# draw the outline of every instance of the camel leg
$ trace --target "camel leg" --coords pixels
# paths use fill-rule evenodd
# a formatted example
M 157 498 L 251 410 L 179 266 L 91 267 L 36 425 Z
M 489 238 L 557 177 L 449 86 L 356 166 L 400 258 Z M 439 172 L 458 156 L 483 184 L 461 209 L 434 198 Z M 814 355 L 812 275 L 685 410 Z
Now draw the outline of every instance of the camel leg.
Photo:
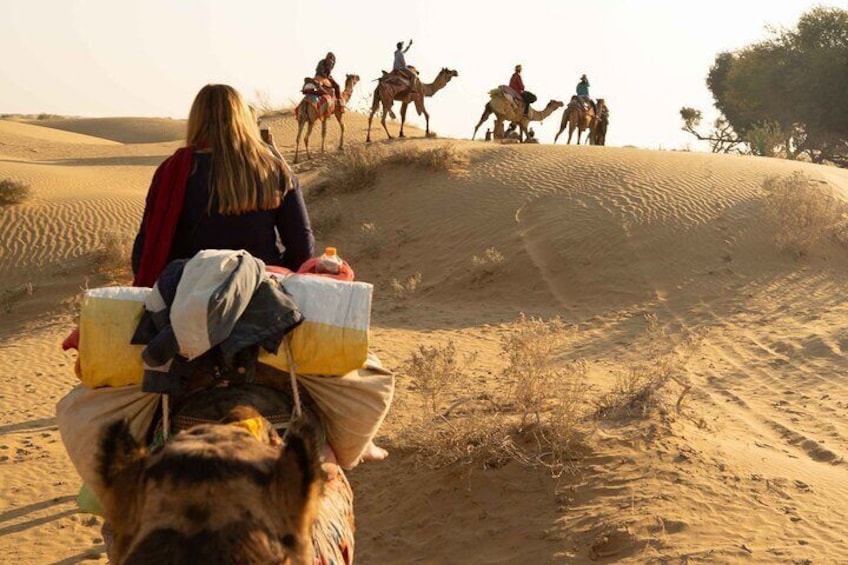
M 378 95 L 378 89 L 375 89 L 372 104 L 371 112 L 369 116 L 366 143 L 371 143 L 371 130 L 372 122 L 374 115 L 377 111 L 379 107 L 380 101 Z
M 344 135 L 345 129 L 343 121 L 343 115 L 340 111 L 336 115 L 340 130 L 340 139 L 338 148 L 339 152 L 343 150 Z
M 487 103 L 484 109 L 484 111 L 478 123 L 475 127 L 473 137 L 472 135 L 472 140 L 474 140 L 476 133 L 481 125 L 486 121 L 493 112 L 493 111 L 489 103 Z
M 429 113 L 425 110 L 427 109 L 423 109 L 423 111 L 425 118 L 425 136 L 428 137 L 430 136 L 429 123 Z
M 570 122 L 569 124 L 569 130 L 567 144 L 569 144 L 570 145 L 572 137 L 573 131 L 574 131 L 574 127 Z
M 307 127 L 306 134 L 304 140 L 304 145 L 307 157 L 307 160 L 311 160 L 311 155 L 309 151 L 309 140 L 313 129 L 314 123 L 313 121 L 309 121 Z
M 577 130 L 577 145 L 581 145 L 580 144 L 582 130 L 578 125 Z
M 382 104 L 383 108 L 382 112 L 381 123 L 384 128 L 386 134 L 389 139 L 393 139 L 387 127 L 386 123 L 386 119 L 387 113 L 391 113 L 391 108 L 392 102 L 383 97 Z
M 326 125 L 327 127 L 326 119 L 322 119 L 324 120 L 321 120 L 321 154 L 323 155 L 325 151 Z
M 298 130 L 296 140 L 296 151 L 294 159 L 294 164 L 297 164 L 299 161 L 299 147 L 301 140 L 303 130 L 304 122 L 299 120 L 298 126 Z
M 402 103 L 400 112 L 401 118 L 400 131 L 398 137 L 402 138 L 405 137 L 404 130 L 405 118 L 408 106 L 408 103 L 405 99 Z
M 558 138 L 562 133 L 564 131 L 568 124 L 568 113 L 565 113 L 561 122 L 559 130 L 555 136 L 554 143 L 555 145 L 558 139 Z

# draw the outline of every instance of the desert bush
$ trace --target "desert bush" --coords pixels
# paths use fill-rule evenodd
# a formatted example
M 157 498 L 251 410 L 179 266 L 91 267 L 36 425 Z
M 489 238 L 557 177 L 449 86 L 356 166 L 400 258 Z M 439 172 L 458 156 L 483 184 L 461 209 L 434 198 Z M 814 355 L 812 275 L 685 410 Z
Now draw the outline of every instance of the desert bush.
M 471 262 L 472 266 L 472 279 L 479 280 L 488 277 L 494 274 L 499 266 L 504 262 L 504 256 L 494 247 L 489 247 L 480 256 L 476 255 L 472 256 Z
M 356 145 L 349 147 L 343 152 L 336 155 L 328 168 L 328 182 L 337 192 L 348 193 L 358 192 L 369 188 L 375 184 L 379 170 L 384 158 L 384 152 L 378 147 L 365 147 Z
M 651 362 L 636 364 L 617 376 L 616 381 L 611 391 L 600 396 L 596 404 L 595 415 L 599 419 L 641 418 L 646 417 L 655 412 L 665 415 L 668 411 L 668 386 L 672 381 L 681 382 L 682 367 L 678 358 L 673 352 L 658 357 Z
M 338 198 L 323 199 L 321 205 L 314 208 L 315 211 L 310 213 L 311 226 L 316 236 L 320 238 L 324 238 L 342 225 L 345 215 Z
M 360 232 L 359 236 L 362 253 L 368 257 L 375 258 L 379 257 L 383 247 L 383 243 L 381 233 L 375 223 L 371 222 L 364 222 L 360 227 Z
M 476 354 L 472 353 L 461 357 L 457 354 L 453 340 L 449 340 L 446 345 L 440 347 L 420 345 L 417 350 L 412 352 L 403 365 L 402 372 L 410 377 L 416 390 L 421 397 L 426 412 L 429 417 L 434 417 L 439 414 L 446 394 L 451 390 L 463 385 L 462 381 L 463 373 L 476 360 Z
M 100 237 L 100 244 L 95 256 L 95 263 L 96 267 L 99 272 L 110 272 L 129 268 L 131 263 L 132 237 L 126 233 L 114 231 L 107 231 Z
M 4 313 L 9 314 L 13 312 L 17 304 L 25 298 L 34 295 L 35 289 L 32 282 L 26 282 L 28 283 L 11 288 L 3 289 L 0 293 L 0 308 Z
M 764 181 L 763 188 L 766 194 L 764 202 L 766 213 L 774 225 L 774 241 L 779 249 L 789 251 L 799 256 L 807 254 L 818 243 L 831 236 L 841 239 L 841 234 L 845 233 L 846 217 L 848 217 L 848 206 L 801 172 L 796 172 L 788 177 L 770 177 Z
M 10 179 L 5 179 L 0 182 L 0 205 L 12 205 L 22 203 L 31 196 L 32 190 L 30 185 L 23 182 Z
M 401 282 L 397 279 L 392 279 L 391 284 L 392 292 L 394 297 L 399 300 L 405 300 L 416 293 L 423 277 L 419 271 L 408 277 L 405 282 Z
M 461 170 L 467 167 L 469 161 L 467 155 L 454 144 L 450 143 L 445 143 L 434 147 L 422 148 L 418 145 L 407 146 L 390 154 L 386 161 L 391 164 L 414 166 L 436 171 L 444 171 L 448 172 Z
M 534 415 L 537 422 L 550 401 L 554 396 L 557 382 L 565 377 L 553 362 L 569 335 L 560 317 L 545 321 L 539 318 L 529 317 L 522 314 L 512 332 L 501 339 L 501 355 L 506 361 L 504 376 L 510 385 L 509 398 L 516 406 L 524 423 L 529 415 Z

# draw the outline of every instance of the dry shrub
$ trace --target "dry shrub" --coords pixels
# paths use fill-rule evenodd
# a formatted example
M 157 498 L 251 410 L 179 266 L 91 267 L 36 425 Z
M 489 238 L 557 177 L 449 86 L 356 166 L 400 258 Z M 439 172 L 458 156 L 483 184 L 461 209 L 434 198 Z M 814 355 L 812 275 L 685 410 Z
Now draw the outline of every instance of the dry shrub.
M 848 217 L 848 206 L 801 172 L 796 172 L 788 177 L 770 177 L 762 184 L 767 196 L 764 202 L 766 213 L 775 226 L 774 241 L 779 249 L 789 251 L 799 256 L 807 254 L 818 243 L 832 236 L 842 240 L 841 234 L 846 233 L 846 217 Z
M 131 255 L 133 239 L 127 233 L 112 231 L 107 231 L 102 235 L 100 246 L 95 255 L 95 263 L 96 267 L 99 272 L 111 272 L 129 268 L 131 264 Z
M 681 382 L 682 367 L 678 358 L 673 352 L 659 357 L 652 362 L 635 365 L 623 373 L 618 375 L 613 389 L 599 398 L 596 405 L 595 416 L 602 419 L 643 418 L 655 413 L 665 416 L 668 412 L 668 386 L 672 381 Z
M 474 361 L 474 356 L 459 357 L 452 341 L 442 347 L 419 347 L 404 365 L 403 371 L 412 377 L 416 385 L 412 389 L 426 409 L 410 417 L 402 435 L 402 442 L 413 450 L 421 463 L 435 468 L 455 464 L 486 468 L 497 467 L 511 461 L 527 466 L 544 467 L 557 476 L 569 467 L 582 442 L 581 424 L 584 420 L 587 364 L 580 359 L 559 367 L 554 364 L 556 354 L 570 334 L 558 318 L 546 321 L 521 315 L 512 334 L 502 340 L 502 354 L 507 360 L 504 377 L 510 382 L 506 392 L 476 391 L 469 388 L 471 380 L 464 374 Z M 528 426 L 527 417 L 532 414 L 536 417 Z
M 447 344 L 441 347 L 420 345 L 417 351 L 413 351 L 403 366 L 402 372 L 411 378 L 415 389 L 422 398 L 425 410 L 430 417 L 434 417 L 439 414 L 443 407 L 442 403 L 445 396 L 450 390 L 462 385 L 462 377 L 465 370 L 476 361 L 476 353 L 468 354 L 460 358 L 457 354 L 453 340 L 449 340 Z
M 342 225 L 344 217 L 344 211 L 337 197 L 322 202 L 320 206 L 315 207 L 315 213 L 310 212 L 310 218 L 313 231 L 317 237 L 321 238 L 325 237 Z
M 364 255 L 368 257 L 375 258 L 379 257 L 383 247 L 383 243 L 381 233 L 375 223 L 371 222 L 364 222 L 360 227 L 360 240 L 361 250 Z
M 415 166 L 430 170 L 450 172 L 464 170 L 468 165 L 469 160 L 465 152 L 461 150 L 454 144 L 445 143 L 436 147 L 423 149 L 417 145 L 408 146 L 394 152 L 386 159 L 389 164 Z
M 489 277 L 495 273 L 497 269 L 504 261 L 504 256 L 494 247 L 489 247 L 480 256 L 474 255 L 471 260 L 472 268 L 472 276 L 473 280 L 478 280 Z
M 419 271 L 408 277 L 405 282 L 401 282 L 397 279 L 392 279 L 391 284 L 393 295 L 396 299 L 404 301 L 411 296 L 416 293 L 423 278 Z
M 329 186 L 341 193 L 352 193 L 361 191 L 373 186 L 377 179 L 379 169 L 384 159 L 384 152 L 378 147 L 365 147 L 357 145 L 349 147 L 343 152 L 336 155 L 328 167 L 328 178 Z
M 9 314 L 13 312 L 16 305 L 25 298 L 33 295 L 36 290 L 31 281 L 17 287 L 4 289 L 0 295 L 0 308 L 4 313 Z
M 568 333 L 561 319 L 557 317 L 547 321 L 521 314 L 513 332 L 502 338 L 501 354 L 507 363 L 503 373 L 511 387 L 509 395 L 522 415 L 522 424 L 530 414 L 534 415 L 537 422 L 553 396 L 557 382 L 563 378 L 561 372 L 554 364 L 555 358 L 567 339 Z
M 0 205 L 12 205 L 22 203 L 31 196 L 32 190 L 30 185 L 23 182 L 10 179 L 5 179 L 0 182 Z

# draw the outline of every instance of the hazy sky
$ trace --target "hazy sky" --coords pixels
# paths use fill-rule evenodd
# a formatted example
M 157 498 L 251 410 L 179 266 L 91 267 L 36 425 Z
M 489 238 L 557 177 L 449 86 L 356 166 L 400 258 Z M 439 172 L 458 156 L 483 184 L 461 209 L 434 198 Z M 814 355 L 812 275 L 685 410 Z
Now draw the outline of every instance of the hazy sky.
M 848 2 L 793 0 L 539 0 L 532 2 L 461 0 L 345 1 L 259 0 L 0 0 L 0 113 L 50 113 L 87 116 L 162 116 L 185 118 L 194 95 L 207 82 L 229 82 L 252 100 L 259 91 L 279 106 L 297 102 L 303 77 L 312 73 L 318 60 L 330 49 L 338 56 L 334 74 L 341 83 L 346 73 L 359 74 L 363 80 L 354 93 L 353 106 L 365 106 L 381 69 L 390 69 L 396 41 L 415 39 L 406 61 L 417 66 L 428 83 L 444 65 L 459 71 L 459 77 L 427 103 L 433 130 L 444 136 L 469 138 L 488 98 L 488 90 L 508 81 L 515 64 L 522 63 L 525 86 L 538 95 L 538 110 L 550 99 L 568 100 L 583 72 L 591 79 L 591 96 L 605 98 L 612 111 L 607 144 L 671 148 L 694 145 L 692 137 L 680 131 L 679 108 L 685 104 L 710 112 L 713 100 L 703 81 L 718 51 L 733 50 L 767 37 L 766 26 L 793 26 L 801 14 L 817 5 L 848 7 Z M 543 143 L 551 142 L 562 118 L 560 110 L 535 129 Z

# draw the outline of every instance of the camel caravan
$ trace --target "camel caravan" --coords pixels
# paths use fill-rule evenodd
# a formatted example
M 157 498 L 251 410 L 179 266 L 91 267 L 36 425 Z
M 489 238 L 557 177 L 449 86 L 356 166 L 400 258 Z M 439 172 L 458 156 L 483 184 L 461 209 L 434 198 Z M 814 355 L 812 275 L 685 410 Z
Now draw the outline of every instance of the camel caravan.
M 495 115 L 494 131 L 487 130 L 486 140 L 515 141 L 529 143 L 539 143 L 529 122 L 541 122 L 557 110 L 565 106 L 560 128 L 554 139 L 554 144 L 568 126 L 568 145 L 576 128 L 578 145 L 585 130 L 587 143 L 604 146 L 609 122 L 609 111 L 604 99 L 592 100 L 589 96 L 589 81 L 584 73 L 567 106 L 561 101 L 552 98 L 541 111 L 532 108 L 531 104 L 536 101 L 536 96 L 525 89 L 521 75 L 522 65 L 517 65 L 508 85 L 501 85 L 489 91 L 489 99 L 472 135 L 474 141 L 481 125 Z M 392 72 L 382 71 L 373 93 L 366 138 L 366 144 L 372 141 L 371 131 L 374 115 L 381 110 L 380 122 L 388 139 L 393 139 L 386 123 L 387 116 L 397 120 L 393 107 L 395 102 L 401 102 L 399 137 L 403 139 L 407 109 L 411 103 L 419 116 L 423 114 L 425 118 L 425 137 L 430 137 L 430 115 L 425 106 L 425 99 L 433 96 L 459 75 L 457 71 L 444 66 L 431 83 L 423 83 L 416 68 L 406 63 L 405 54 L 413 44 L 411 39 L 404 49 L 404 42 L 397 42 Z M 302 137 L 307 159 L 311 158 L 309 140 L 315 121 L 321 121 L 321 152 L 324 152 L 327 119 L 334 115 L 340 127 L 339 150 L 344 150 L 344 130 L 343 115 L 360 76 L 353 74 L 347 74 L 343 91 L 331 76 L 335 61 L 334 53 L 329 53 L 318 64 L 314 77 L 306 77 L 301 91 L 304 96 L 294 111 L 298 125 L 294 163 L 298 163 Z

